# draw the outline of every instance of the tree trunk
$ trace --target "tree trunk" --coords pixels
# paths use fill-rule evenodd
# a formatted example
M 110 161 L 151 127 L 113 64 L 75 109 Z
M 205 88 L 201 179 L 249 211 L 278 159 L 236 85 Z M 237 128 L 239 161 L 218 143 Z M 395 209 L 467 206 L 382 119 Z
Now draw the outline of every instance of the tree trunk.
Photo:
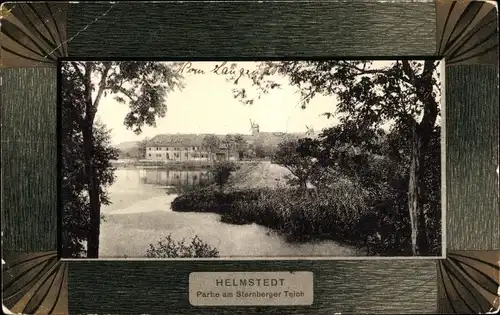
M 423 191 L 426 189 L 424 179 L 424 162 L 428 147 L 429 141 L 429 136 L 433 129 L 439 112 L 439 107 L 437 102 L 433 93 L 434 80 L 433 79 L 433 73 L 437 65 L 434 60 L 425 60 L 422 74 L 418 76 L 407 61 L 402 61 L 403 69 L 410 82 L 416 89 L 417 96 L 424 106 L 423 115 L 422 119 L 420 123 L 412 122 L 413 133 L 408 198 L 408 203 L 411 225 L 412 255 L 424 254 L 428 253 L 429 245 L 427 234 L 426 217 L 424 210 Z
M 92 64 L 88 63 L 85 66 L 86 69 L 84 79 L 86 103 L 85 116 L 82 128 L 84 158 L 84 162 L 86 173 L 86 181 L 89 198 L 90 214 L 90 228 L 87 240 L 87 258 L 98 258 L 99 248 L 100 222 L 100 208 L 99 183 L 95 173 L 95 169 L 93 163 L 94 138 L 93 131 L 93 126 L 96 110 L 95 106 L 103 92 L 103 88 L 101 88 L 94 103 L 92 100 L 92 85 L 91 80 Z
M 408 205 L 410 217 L 412 251 L 413 255 L 420 255 L 426 253 L 428 250 L 427 230 L 422 197 L 423 173 L 423 164 L 424 156 L 423 147 L 425 147 L 423 139 L 419 132 L 414 128 L 412 140 L 412 146 L 410 167 L 409 176 L 408 201 Z
M 88 127 L 83 132 L 84 161 L 86 172 L 86 178 L 88 189 L 90 208 L 90 229 L 87 240 L 87 258 L 98 258 L 99 248 L 100 220 L 100 207 L 99 184 L 95 174 L 95 170 L 93 164 L 93 150 L 94 142 L 92 130 L 92 124 L 90 123 Z

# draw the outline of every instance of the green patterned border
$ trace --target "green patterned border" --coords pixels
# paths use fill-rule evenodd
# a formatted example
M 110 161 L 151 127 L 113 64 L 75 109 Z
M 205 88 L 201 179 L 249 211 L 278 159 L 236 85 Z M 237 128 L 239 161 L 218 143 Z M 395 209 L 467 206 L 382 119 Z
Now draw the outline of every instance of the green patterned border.
M 498 12 L 494 5 L 485 1 L 439 1 L 433 2 L 366 2 L 352 3 L 328 2 L 254 2 L 86 3 L 48 2 L 44 3 L 10 2 L 1 6 L 1 90 L 1 140 L 3 261 L 3 303 L 11 312 L 28 314 L 107 313 L 241 314 L 262 313 L 316 314 L 347 313 L 494 313 L 499 307 L 500 249 L 499 180 L 496 172 L 499 162 L 498 51 Z M 199 57 L 275 57 L 382 56 L 444 55 L 446 64 L 446 123 L 447 259 L 435 262 L 408 260 L 389 261 L 257 262 L 115 262 L 95 261 L 63 262 L 57 259 L 56 108 L 56 62 L 59 57 Z M 310 308 L 193 308 L 187 298 L 187 276 L 190 271 L 271 270 L 291 269 L 312 270 L 316 277 L 315 303 Z M 390 270 L 393 277 L 387 278 L 382 270 Z

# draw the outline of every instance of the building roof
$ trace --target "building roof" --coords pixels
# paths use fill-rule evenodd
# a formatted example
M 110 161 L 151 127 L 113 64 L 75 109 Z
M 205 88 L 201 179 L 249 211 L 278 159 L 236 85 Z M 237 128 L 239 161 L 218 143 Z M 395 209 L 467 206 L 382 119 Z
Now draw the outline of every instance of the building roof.
M 147 145 L 149 147 L 179 147 L 202 146 L 204 137 L 208 134 L 161 134 L 152 138 Z M 241 134 L 243 139 L 248 142 L 253 142 L 257 141 L 265 145 L 277 146 L 280 143 L 286 140 L 296 139 L 300 138 L 307 137 L 306 133 L 292 133 L 270 132 L 260 132 L 255 135 L 248 135 Z M 227 135 L 215 135 L 220 140 L 224 139 Z M 222 142 L 220 145 L 221 148 L 225 147 Z
M 201 146 L 203 141 L 203 135 L 191 134 L 161 134 L 154 137 L 149 141 L 148 140 L 147 146 L 152 147 L 156 146 L 169 147 L 173 147 L 177 146 L 182 147 Z

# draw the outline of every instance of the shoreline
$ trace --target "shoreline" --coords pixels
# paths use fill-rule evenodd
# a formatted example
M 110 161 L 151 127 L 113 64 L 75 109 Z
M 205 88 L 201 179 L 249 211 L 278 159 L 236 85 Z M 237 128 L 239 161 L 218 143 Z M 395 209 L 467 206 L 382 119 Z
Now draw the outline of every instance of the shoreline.
M 129 168 L 150 168 L 172 170 L 204 170 L 208 169 L 212 167 L 216 161 L 171 161 L 167 162 L 163 161 L 147 160 L 133 160 L 135 159 L 127 160 L 124 159 L 120 160 L 115 160 L 110 163 L 115 167 L 120 169 Z M 253 160 L 243 160 L 231 161 L 234 163 L 240 165 L 249 165 L 263 163 L 270 163 L 270 160 L 260 160 L 257 159 Z

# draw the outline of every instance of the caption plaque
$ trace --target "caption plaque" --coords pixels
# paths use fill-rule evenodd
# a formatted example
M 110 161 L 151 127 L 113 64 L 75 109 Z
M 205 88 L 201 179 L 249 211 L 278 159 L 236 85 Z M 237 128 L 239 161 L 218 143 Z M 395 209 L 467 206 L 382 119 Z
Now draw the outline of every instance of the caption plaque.
M 313 301 L 313 273 L 302 271 L 300 272 L 194 272 L 189 275 L 189 300 L 191 305 L 196 306 L 277 306 L 300 305 L 312 305 Z

